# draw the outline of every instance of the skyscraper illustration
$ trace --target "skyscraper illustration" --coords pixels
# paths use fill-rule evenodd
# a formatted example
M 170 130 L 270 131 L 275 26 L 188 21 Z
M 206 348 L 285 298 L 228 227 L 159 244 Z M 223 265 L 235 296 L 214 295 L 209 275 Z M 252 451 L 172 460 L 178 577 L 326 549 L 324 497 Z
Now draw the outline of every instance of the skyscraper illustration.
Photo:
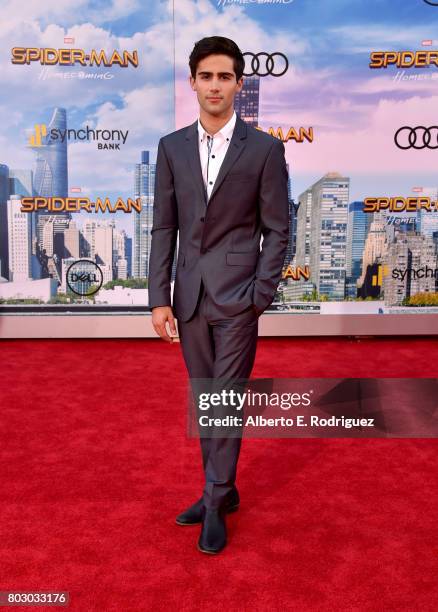
M 284 262 L 284 266 L 291 265 L 295 252 L 296 244 L 296 220 L 298 207 L 295 203 L 292 198 L 292 181 L 289 174 L 288 183 L 288 189 L 289 211 L 289 222 L 288 243 Z M 289 173 L 289 164 L 287 164 L 288 175 Z
M 53 196 L 64 197 L 68 197 L 68 176 L 67 153 L 67 138 L 62 142 L 60 138 L 54 139 L 51 136 L 52 129 L 63 130 L 67 129 L 67 116 L 65 108 L 56 107 L 53 112 L 52 118 L 47 126 L 43 124 L 36 125 L 33 133 L 29 138 L 28 146 L 32 148 L 36 155 L 36 166 L 34 186 L 36 194 L 40 196 L 47 197 Z
M 438 211 L 434 208 L 429 211 L 423 208 L 416 211 L 416 227 L 417 231 L 423 235 L 433 238 L 438 243 Z M 438 201 L 438 190 L 435 189 L 430 195 L 432 201 Z
M 348 209 L 347 243 L 346 250 L 346 297 L 357 298 L 357 282 L 362 273 L 362 262 L 365 245 L 372 219 L 372 214 L 364 212 L 364 201 L 354 201 L 349 204 Z
M 113 236 L 113 264 L 114 278 L 127 280 L 128 276 L 128 261 L 126 257 L 127 245 L 127 236 L 124 230 L 119 231 L 114 227 Z
M 346 240 L 348 213 L 349 185 L 350 179 L 334 172 L 325 175 L 299 196 L 299 203 L 297 229 L 297 241 L 296 258 L 300 266 L 310 265 L 311 280 L 319 294 L 325 295 L 331 300 L 343 300 L 345 291 L 346 265 Z
M 437 249 L 432 237 L 412 232 L 398 232 L 394 242 L 389 245 L 385 261 L 388 274 L 383 277 L 383 289 L 385 305 L 401 305 L 403 299 L 411 297 L 418 293 L 435 293 L 437 284 L 436 272 L 437 268 Z M 397 269 L 397 275 L 392 274 Z
M 386 230 L 385 215 L 382 213 L 373 213 L 372 220 L 365 243 L 362 259 L 362 271 L 357 283 L 361 296 L 365 298 L 369 295 L 375 296 L 376 292 L 371 289 L 369 280 L 370 276 L 374 274 L 374 270 L 371 266 L 383 264 L 386 258 L 388 247 L 388 243 Z
M 259 112 L 260 77 L 256 76 L 244 77 L 243 87 L 240 92 L 237 93 L 234 99 L 234 109 L 245 122 L 254 127 L 258 127 Z
M 34 152 L 36 156 L 36 167 L 34 179 L 34 193 L 39 196 L 46 197 L 68 197 L 68 189 L 67 138 L 62 142 L 61 138 L 53 139 L 51 130 L 67 130 L 67 114 L 65 108 L 55 107 L 49 124 L 36 124 L 27 144 Z M 60 213 L 52 214 L 40 211 L 34 215 L 37 240 L 37 254 L 45 273 L 60 281 L 61 271 L 61 261 L 64 256 L 64 232 L 71 218 L 71 213 Z M 44 228 L 46 223 L 51 223 L 50 234 L 53 230 L 53 250 L 52 254 L 46 253 L 42 245 L 47 239 L 47 232 Z
M 32 278 L 32 223 L 30 215 L 20 212 L 21 202 L 20 196 L 16 195 L 11 195 L 7 203 L 9 264 L 8 277 L 10 281 L 26 281 Z
M 142 209 L 140 213 L 134 213 L 134 228 L 133 269 L 133 277 L 138 278 L 147 278 L 149 270 L 149 260 L 151 244 L 151 232 L 153 221 L 153 202 L 155 182 L 155 176 L 156 164 L 150 164 L 149 151 L 141 151 L 141 162 L 135 165 L 134 184 L 134 198 L 141 198 Z

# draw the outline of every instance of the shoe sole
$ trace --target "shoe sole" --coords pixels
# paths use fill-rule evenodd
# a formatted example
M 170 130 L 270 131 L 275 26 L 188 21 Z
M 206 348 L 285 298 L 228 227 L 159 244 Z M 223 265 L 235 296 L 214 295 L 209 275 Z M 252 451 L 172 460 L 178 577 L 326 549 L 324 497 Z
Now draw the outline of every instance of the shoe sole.
M 197 547 L 199 551 L 206 554 L 215 555 L 221 552 L 225 547 L 223 547 L 220 549 L 216 551 L 214 551 L 206 549 L 201 548 L 198 543 Z
M 193 522 L 180 522 L 176 518 L 175 523 L 181 526 L 191 526 L 198 525 L 202 523 L 202 519 L 201 521 Z M 232 506 L 226 510 L 227 514 L 235 512 L 239 509 L 239 504 Z M 214 554 L 216 553 L 211 553 Z

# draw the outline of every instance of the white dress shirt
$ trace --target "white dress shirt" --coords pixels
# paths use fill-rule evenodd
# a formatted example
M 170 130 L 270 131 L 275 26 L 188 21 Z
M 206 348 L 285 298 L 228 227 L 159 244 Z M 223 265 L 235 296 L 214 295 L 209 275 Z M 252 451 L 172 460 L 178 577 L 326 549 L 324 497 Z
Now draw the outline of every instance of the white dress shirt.
M 212 191 L 219 171 L 232 137 L 236 121 L 236 112 L 234 111 L 232 116 L 228 122 L 217 132 L 212 136 L 206 132 L 198 117 L 198 133 L 199 151 L 203 178 L 207 193 L 208 200 Z

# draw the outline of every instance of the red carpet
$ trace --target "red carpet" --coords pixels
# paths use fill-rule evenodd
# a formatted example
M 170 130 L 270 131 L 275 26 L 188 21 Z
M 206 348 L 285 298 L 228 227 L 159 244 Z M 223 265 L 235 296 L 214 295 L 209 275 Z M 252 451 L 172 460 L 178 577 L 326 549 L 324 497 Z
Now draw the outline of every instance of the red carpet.
M 195 548 L 200 528 L 175 526 L 174 516 L 199 496 L 202 486 L 199 441 L 185 439 L 186 372 L 179 345 L 169 346 L 158 340 L 52 340 L 44 341 L 2 341 L 1 431 L 0 590 L 69 590 L 72 610 L 86 612 L 202 609 L 328 611 L 435 610 L 438 596 L 437 440 L 318 440 L 244 440 L 238 476 L 242 509 L 228 518 L 229 545 L 219 557 L 203 555 Z M 438 341 L 430 339 L 370 340 L 286 339 L 260 339 L 253 377 L 438 377 Z M 49 608 L 15 607 L 20 610 Z

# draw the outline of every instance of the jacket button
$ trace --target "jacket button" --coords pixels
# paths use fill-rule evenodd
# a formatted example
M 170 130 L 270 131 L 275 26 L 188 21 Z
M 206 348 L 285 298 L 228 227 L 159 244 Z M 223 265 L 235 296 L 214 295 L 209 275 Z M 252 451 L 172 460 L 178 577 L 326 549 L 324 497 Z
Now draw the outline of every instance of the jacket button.
M 200 220 L 202 222 L 204 222 L 205 218 L 203 217 L 201 217 Z

